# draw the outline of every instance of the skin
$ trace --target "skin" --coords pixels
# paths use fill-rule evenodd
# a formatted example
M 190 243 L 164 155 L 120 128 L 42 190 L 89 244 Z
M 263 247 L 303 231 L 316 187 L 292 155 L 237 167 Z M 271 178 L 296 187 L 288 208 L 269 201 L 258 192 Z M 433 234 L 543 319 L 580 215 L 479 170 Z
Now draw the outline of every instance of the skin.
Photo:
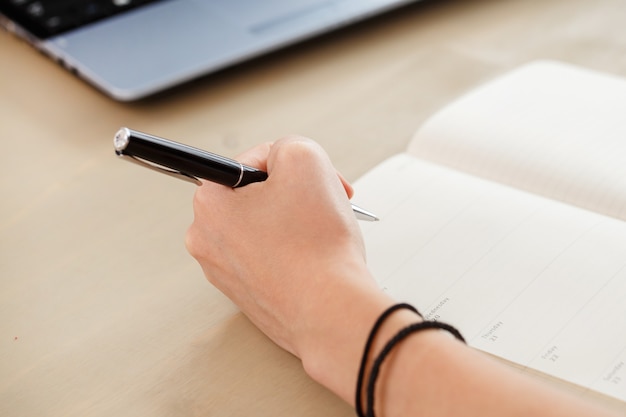
M 363 239 L 349 202 L 353 189 L 336 171 L 327 155 L 319 145 L 309 139 L 293 136 L 255 147 L 238 158 L 241 162 L 268 171 L 269 177 L 266 181 L 234 189 L 206 182 L 197 189 L 193 202 L 194 220 L 186 235 L 188 252 L 199 262 L 207 279 L 234 302 L 248 318 L 277 344 L 302 360 L 305 372 L 353 406 L 358 368 L 366 339 L 373 324 L 381 313 L 396 302 L 380 290 L 367 268 Z M 381 416 L 427 415 L 432 416 L 610 416 L 610 412 L 556 390 L 507 367 L 464 345 L 443 332 L 429 329 L 412 335 L 393 350 L 381 369 L 376 392 L 376 415 Z M 398 330 L 422 319 L 407 310 L 399 310 L 388 319 L 377 334 L 372 351 L 374 356 Z

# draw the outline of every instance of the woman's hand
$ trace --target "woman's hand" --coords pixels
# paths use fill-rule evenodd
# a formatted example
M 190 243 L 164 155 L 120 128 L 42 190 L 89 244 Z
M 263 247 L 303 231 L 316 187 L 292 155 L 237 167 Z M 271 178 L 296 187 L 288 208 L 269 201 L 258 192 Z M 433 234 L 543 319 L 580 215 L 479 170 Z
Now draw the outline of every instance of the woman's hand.
M 349 202 L 353 189 L 335 170 L 325 152 L 313 141 L 300 137 L 292 137 L 254 148 L 238 158 L 241 162 L 268 171 L 267 181 L 233 189 L 207 182 L 197 189 L 194 200 L 195 218 L 187 234 L 187 249 L 199 262 L 208 280 L 236 303 L 257 326 L 280 346 L 302 358 L 307 349 L 321 349 L 315 339 L 328 327 L 327 317 L 342 308 L 346 311 L 354 299 L 354 290 L 379 293 L 366 268 L 364 248 L 360 232 Z

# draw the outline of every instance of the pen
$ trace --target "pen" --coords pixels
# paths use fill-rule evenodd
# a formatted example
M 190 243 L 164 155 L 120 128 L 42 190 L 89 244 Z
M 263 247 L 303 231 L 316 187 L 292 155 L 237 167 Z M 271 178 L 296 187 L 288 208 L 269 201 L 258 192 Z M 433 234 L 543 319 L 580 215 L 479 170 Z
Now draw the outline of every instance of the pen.
M 260 182 L 267 179 L 267 173 L 258 169 L 243 164 L 235 160 L 183 144 L 123 127 L 114 136 L 114 143 L 115 153 L 119 156 L 143 166 L 196 184 L 201 185 L 200 178 L 234 188 L 241 187 L 254 182 Z M 377 216 L 353 204 L 352 209 L 359 220 L 377 221 Z

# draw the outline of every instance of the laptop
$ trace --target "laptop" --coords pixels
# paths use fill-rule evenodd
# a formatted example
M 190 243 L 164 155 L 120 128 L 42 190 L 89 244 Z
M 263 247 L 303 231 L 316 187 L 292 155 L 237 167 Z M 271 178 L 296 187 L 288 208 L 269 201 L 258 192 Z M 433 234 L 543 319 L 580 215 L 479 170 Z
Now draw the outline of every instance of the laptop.
M 384 12 L 417 0 L 0 0 L 0 24 L 24 39 L 74 73 L 118 101 L 133 101 L 268 52 Z

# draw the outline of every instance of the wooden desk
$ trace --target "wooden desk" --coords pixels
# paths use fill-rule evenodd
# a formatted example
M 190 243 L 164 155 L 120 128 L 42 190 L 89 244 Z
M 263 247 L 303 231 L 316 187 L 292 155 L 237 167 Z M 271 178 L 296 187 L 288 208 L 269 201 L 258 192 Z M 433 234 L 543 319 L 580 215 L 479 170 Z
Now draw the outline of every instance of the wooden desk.
M 419 124 L 441 106 L 468 89 L 519 64 L 538 58 L 558 59 L 626 76 L 626 3 L 622 0 L 508 0 L 443 1 L 419 4 L 176 89 L 140 103 L 124 104 L 109 100 L 9 34 L 0 33 L 0 124 L 1 150 L 0 259 L 0 415 L 7 416 L 276 416 L 353 416 L 353 409 L 307 378 L 298 361 L 269 342 L 225 297 L 209 285 L 183 246 L 184 233 L 191 220 L 192 186 L 119 161 L 113 156 L 112 136 L 122 124 L 232 156 L 255 144 L 297 131 L 321 142 L 346 178 L 353 180 L 383 158 L 403 149 Z M 626 404 L 597 399 L 626 411 Z

